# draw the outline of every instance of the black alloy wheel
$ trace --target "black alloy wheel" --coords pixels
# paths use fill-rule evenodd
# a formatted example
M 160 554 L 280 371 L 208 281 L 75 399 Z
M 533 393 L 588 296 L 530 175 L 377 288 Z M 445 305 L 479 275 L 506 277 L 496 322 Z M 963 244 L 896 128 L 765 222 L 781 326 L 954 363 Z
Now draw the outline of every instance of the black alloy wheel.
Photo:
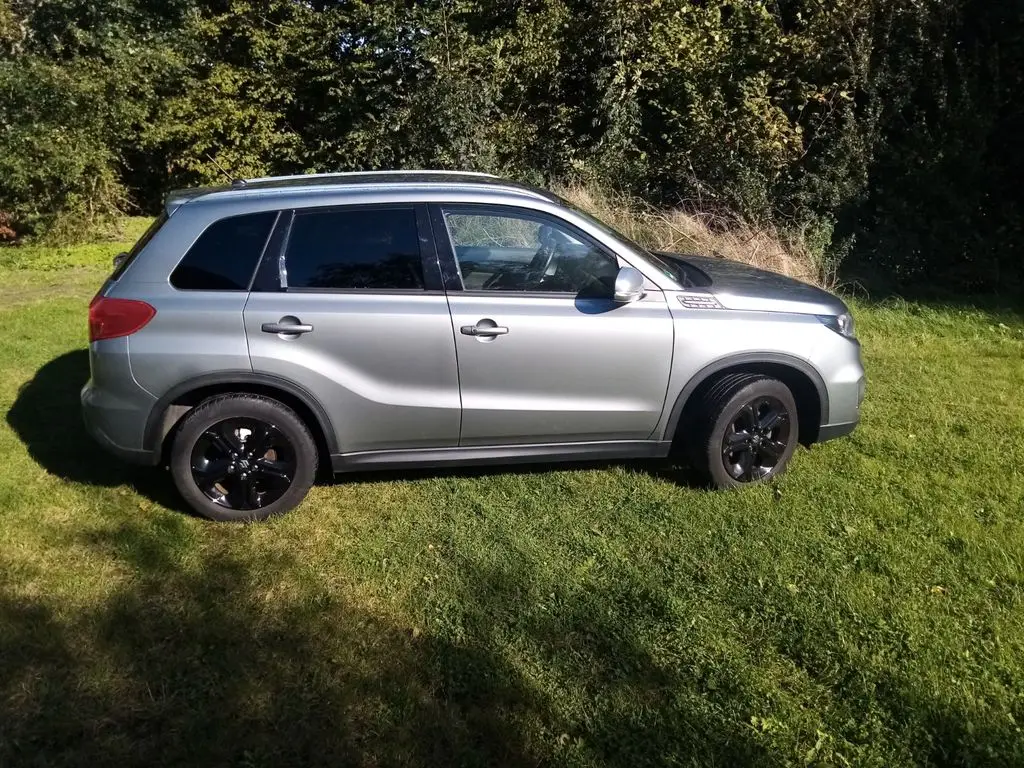
M 278 501 L 290 488 L 296 476 L 297 463 L 295 447 L 275 424 L 252 418 L 232 418 L 217 423 L 206 429 L 195 443 L 191 456 L 191 468 L 193 480 L 205 496 L 215 503 L 232 510 L 256 510 Z
M 749 483 L 765 479 L 778 468 L 790 442 L 791 418 L 785 405 L 777 398 L 770 396 L 761 396 L 745 404 L 734 417 L 725 432 L 722 442 L 722 458 L 727 472 L 732 479 L 739 483 Z
M 209 398 L 186 413 L 172 433 L 169 455 L 171 475 L 181 496 L 195 512 L 212 520 L 225 522 L 261 520 L 293 509 L 305 498 L 316 476 L 319 454 L 316 442 L 307 424 L 290 408 L 273 398 L 247 393 L 228 393 Z
M 791 390 L 783 382 L 768 376 L 751 373 L 724 374 L 710 383 L 694 403 L 691 420 L 683 423 L 693 466 L 716 487 L 722 489 L 738 489 L 773 479 L 784 471 L 797 446 L 800 430 L 797 406 Z

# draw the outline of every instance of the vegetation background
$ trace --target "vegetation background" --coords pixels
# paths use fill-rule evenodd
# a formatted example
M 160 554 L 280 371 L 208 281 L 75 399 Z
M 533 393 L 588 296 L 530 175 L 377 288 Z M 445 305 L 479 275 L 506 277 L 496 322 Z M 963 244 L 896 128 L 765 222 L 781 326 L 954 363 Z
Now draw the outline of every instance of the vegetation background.
M 166 188 L 262 174 L 423 166 L 486 170 L 545 184 L 580 184 L 710 216 L 713 224 L 736 223 L 780 233 L 813 255 L 820 275 L 832 274 L 839 260 L 902 291 L 928 284 L 973 291 L 1018 291 L 1024 223 L 1020 186 L 1024 162 L 1024 4 L 1017 0 L 483 0 L 0 0 L 0 237 L 69 240 L 119 212 L 154 213 Z

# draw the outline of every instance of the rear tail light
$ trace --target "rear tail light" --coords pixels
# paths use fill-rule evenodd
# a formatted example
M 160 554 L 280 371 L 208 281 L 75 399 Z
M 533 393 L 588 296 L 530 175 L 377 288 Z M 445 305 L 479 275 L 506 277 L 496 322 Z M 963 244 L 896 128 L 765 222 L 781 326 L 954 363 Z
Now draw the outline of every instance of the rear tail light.
M 144 327 L 156 315 L 156 310 L 146 302 L 135 300 L 108 298 L 96 295 L 89 307 L 89 330 L 90 342 L 131 335 Z

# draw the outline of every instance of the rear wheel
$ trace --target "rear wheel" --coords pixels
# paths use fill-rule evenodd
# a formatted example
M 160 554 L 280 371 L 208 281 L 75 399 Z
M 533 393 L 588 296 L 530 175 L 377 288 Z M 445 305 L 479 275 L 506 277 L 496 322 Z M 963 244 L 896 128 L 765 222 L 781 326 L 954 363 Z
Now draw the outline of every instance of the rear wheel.
M 213 397 L 186 414 L 174 438 L 171 450 L 171 473 L 176 486 L 186 502 L 202 516 L 219 521 L 261 520 L 287 511 L 298 505 L 308 493 L 316 474 L 318 458 L 315 442 L 307 427 L 293 411 L 275 400 L 254 395 L 236 394 Z
M 709 389 L 700 405 L 701 414 L 692 444 L 694 464 L 719 488 L 728 489 L 759 483 L 781 474 L 785 469 L 796 448 L 799 432 L 797 409 L 793 395 L 786 385 L 773 378 L 750 374 L 733 374 L 722 378 Z

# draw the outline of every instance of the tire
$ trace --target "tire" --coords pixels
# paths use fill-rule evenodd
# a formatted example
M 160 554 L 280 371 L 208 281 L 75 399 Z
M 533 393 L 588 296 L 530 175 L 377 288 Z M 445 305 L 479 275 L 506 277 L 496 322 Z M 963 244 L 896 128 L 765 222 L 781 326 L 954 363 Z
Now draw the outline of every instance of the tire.
M 276 400 L 250 394 L 227 394 L 210 398 L 186 414 L 173 439 L 170 456 L 170 467 L 173 480 L 182 498 L 197 514 L 212 520 L 225 522 L 261 520 L 291 510 L 305 498 L 316 476 L 318 459 L 316 443 L 307 426 L 296 413 Z
M 794 397 L 786 385 L 770 377 L 753 374 L 730 374 L 712 383 L 699 404 L 691 446 L 691 455 L 694 466 L 718 489 L 734 489 L 765 482 L 783 473 L 795 450 L 799 439 L 798 413 Z

